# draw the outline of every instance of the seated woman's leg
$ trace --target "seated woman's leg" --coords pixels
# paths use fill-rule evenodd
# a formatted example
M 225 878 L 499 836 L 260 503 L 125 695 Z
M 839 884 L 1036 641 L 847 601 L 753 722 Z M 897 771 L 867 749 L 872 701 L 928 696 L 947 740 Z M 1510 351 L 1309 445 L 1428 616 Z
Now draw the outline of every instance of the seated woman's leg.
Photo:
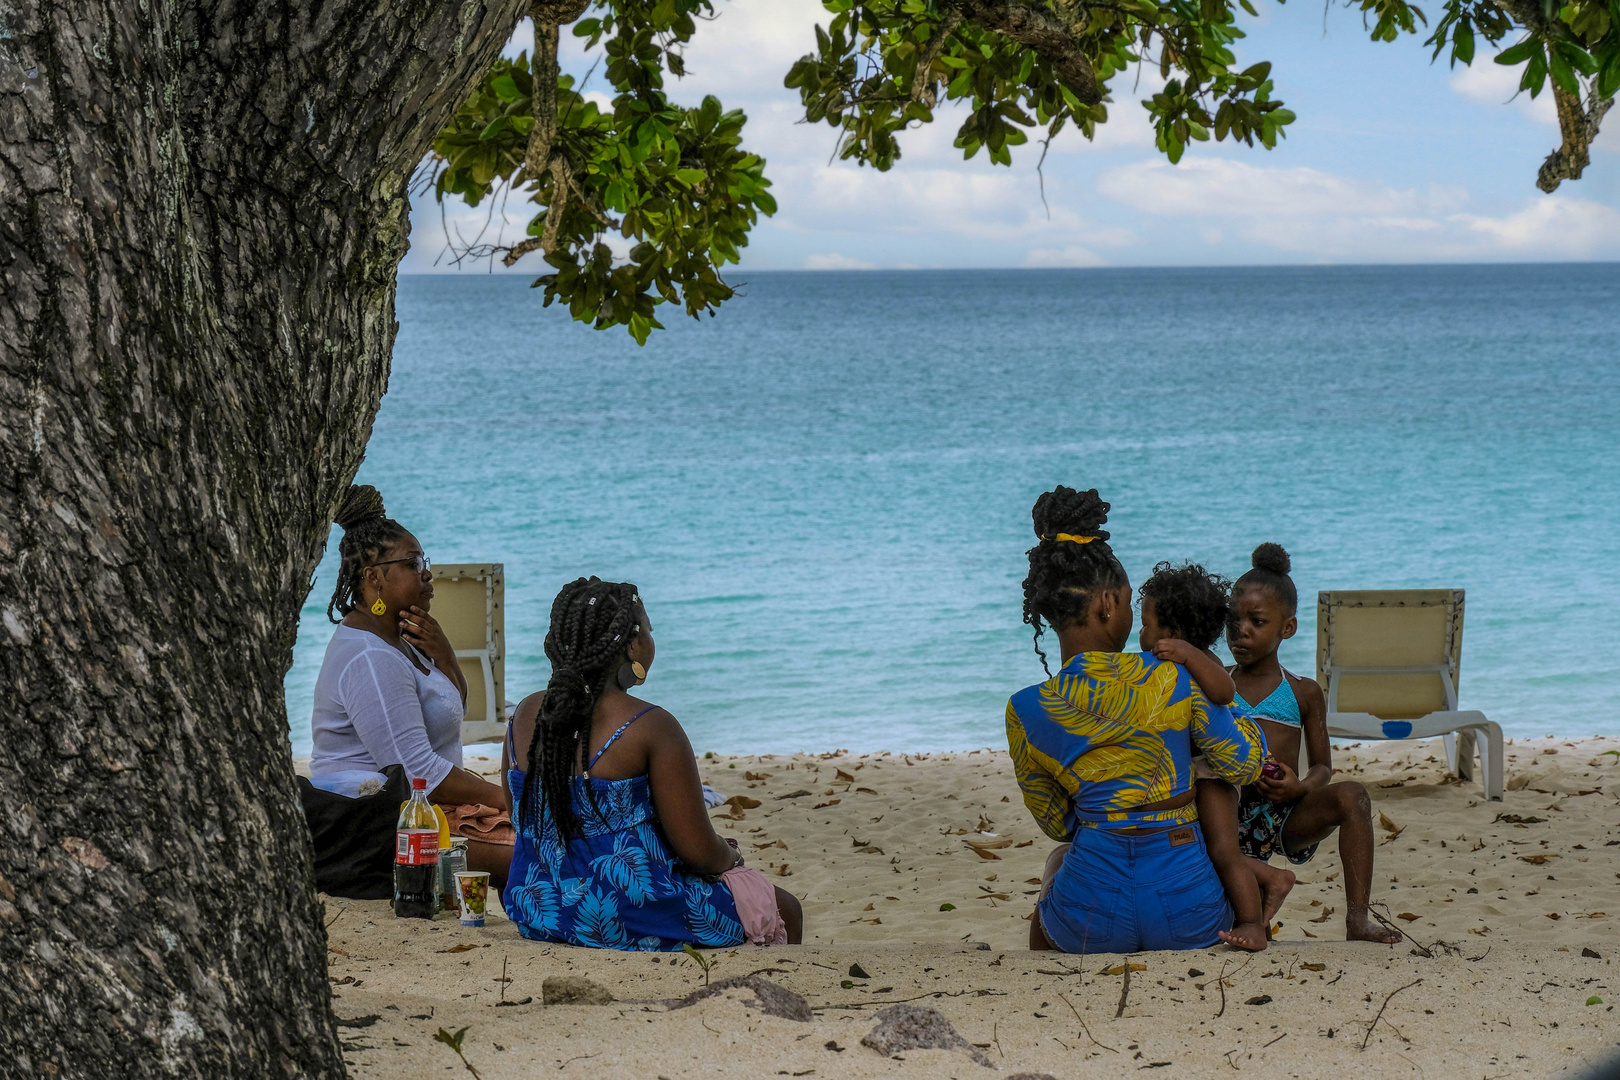
M 803 916 L 802 907 L 796 896 L 776 886 L 775 891 L 778 910 L 786 927 L 789 944 L 800 945 L 803 939 Z
M 481 871 L 490 873 L 490 887 L 499 890 L 505 889 L 514 850 L 514 846 L 469 839 L 467 845 L 467 866 L 469 871 Z
M 1031 918 L 1030 937 L 1030 948 L 1035 951 L 1054 950 L 1058 948 L 1049 941 L 1042 928 L 1039 911 L 1039 902 L 1045 899 L 1052 886 L 1053 879 L 1071 845 L 1066 843 L 1057 846 L 1048 856 L 1043 869 L 1041 889 L 1037 901 L 1036 908 Z
M 1037 906 L 1038 929 L 1050 947 L 1073 954 L 1139 952 L 1139 928 L 1133 893 L 1132 855 L 1134 838 L 1096 828 L 1082 828 L 1065 851 L 1055 851 L 1048 860 L 1047 890 Z M 1031 945 L 1040 944 L 1035 934 L 1036 926 L 1032 926 Z M 1213 881 L 1215 876 L 1205 861 L 1205 868 Z

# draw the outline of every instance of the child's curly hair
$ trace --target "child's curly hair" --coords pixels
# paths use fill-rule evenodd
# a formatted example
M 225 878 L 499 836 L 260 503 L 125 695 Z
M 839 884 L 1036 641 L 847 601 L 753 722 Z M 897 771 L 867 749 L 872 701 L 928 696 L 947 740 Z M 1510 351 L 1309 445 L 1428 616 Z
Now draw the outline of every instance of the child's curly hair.
M 1156 620 L 1166 632 L 1198 648 L 1209 649 L 1224 633 L 1229 615 L 1231 582 L 1221 576 L 1209 573 L 1200 565 L 1190 563 L 1177 567 L 1167 561 L 1155 565 L 1153 575 L 1139 587 L 1139 597 L 1154 600 Z

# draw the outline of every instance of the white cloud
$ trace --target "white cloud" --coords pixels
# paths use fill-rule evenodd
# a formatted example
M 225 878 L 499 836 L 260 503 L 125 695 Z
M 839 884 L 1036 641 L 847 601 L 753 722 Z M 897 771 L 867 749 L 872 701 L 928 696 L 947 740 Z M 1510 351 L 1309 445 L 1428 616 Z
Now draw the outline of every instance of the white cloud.
M 1171 166 L 1162 162 L 1142 162 L 1105 172 L 1098 185 L 1104 195 L 1155 216 L 1200 218 L 1199 233 L 1209 242 L 1218 242 L 1224 234 L 1206 222 L 1223 219 L 1243 238 L 1281 252 L 1305 254 L 1317 259 L 1517 259 L 1612 258 L 1620 254 L 1620 211 L 1600 203 L 1562 195 L 1536 196 L 1519 208 L 1495 215 L 1466 212 L 1467 191 L 1439 185 L 1423 192 L 1339 176 L 1313 169 L 1268 167 L 1221 159 L 1202 159 Z
M 805 258 L 803 269 L 816 271 L 829 270 L 875 270 L 877 266 L 870 262 L 836 253 L 810 254 Z
M 1026 268 L 1040 268 L 1093 267 L 1106 265 L 1106 260 L 1083 246 L 1071 245 L 1060 249 L 1054 248 L 1036 248 L 1028 251 L 1023 262 Z
M 1614 257 L 1620 250 L 1620 212 L 1600 203 L 1556 194 L 1535 199 L 1518 211 L 1499 217 L 1457 215 L 1453 220 L 1503 254 L 1523 254 L 1535 257 L 1572 258 Z
M 1474 101 L 1497 107 L 1509 104 L 1524 115 L 1538 122 L 1557 127 L 1556 109 L 1550 90 L 1544 90 L 1536 99 L 1518 89 L 1522 67 L 1499 65 L 1487 58 L 1480 58 L 1473 65 L 1456 69 L 1447 82 L 1451 90 Z
M 1410 191 L 1399 191 L 1386 185 L 1350 179 L 1309 168 L 1259 166 L 1240 161 L 1205 157 L 1185 160 L 1177 166 L 1161 160 L 1142 161 L 1113 169 L 1100 176 L 1097 189 L 1104 195 L 1149 213 L 1220 217 L 1309 218 L 1327 215 L 1382 219 L 1409 223 L 1427 200 Z

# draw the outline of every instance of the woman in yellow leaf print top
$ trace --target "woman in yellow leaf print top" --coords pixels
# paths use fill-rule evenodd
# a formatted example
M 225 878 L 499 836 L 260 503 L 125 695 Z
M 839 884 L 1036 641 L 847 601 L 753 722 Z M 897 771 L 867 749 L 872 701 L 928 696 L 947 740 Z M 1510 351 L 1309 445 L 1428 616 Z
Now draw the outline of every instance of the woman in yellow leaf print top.
M 1030 550 L 1024 617 L 1035 628 L 1036 652 L 1047 663 L 1039 642 L 1045 624 L 1056 632 L 1064 665 L 1057 675 L 1011 697 L 1006 716 L 1009 746 L 1026 804 L 1049 837 L 1064 842 L 1049 856 L 1031 929 L 1031 948 L 1097 953 L 1212 946 L 1232 924 L 1233 914 L 1204 848 L 1194 803 L 1192 756 L 1195 743 L 1217 775 L 1235 784 L 1251 783 L 1258 777 L 1267 749 L 1255 723 L 1207 700 L 1184 668 L 1146 653 L 1122 653 L 1132 627 L 1130 584 L 1102 529 L 1109 507 L 1096 493 L 1059 486 L 1038 499 L 1032 514 L 1039 543 Z

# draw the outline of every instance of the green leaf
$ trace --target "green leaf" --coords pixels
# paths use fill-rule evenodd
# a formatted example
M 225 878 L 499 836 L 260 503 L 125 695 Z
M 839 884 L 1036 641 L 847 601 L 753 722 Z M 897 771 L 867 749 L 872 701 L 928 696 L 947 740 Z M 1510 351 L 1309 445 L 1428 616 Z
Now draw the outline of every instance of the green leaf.
M 520 100 L 528 96 L 520 92 L 513 77 L 509 74 L 503 74 L 490 81 L 490 87 L 497 97 L 504 101 L 511 101 Z
M 1545 84 L 1548 68 L 1545 53 L 1541 51 L 1536 51 L 1531 56 L 1521 80 L 1521 88 L 1529 90 L 1533 98 L 1539 95 Z
M 1620 92 L 1620 52 L 1615 52 L 1604 64 L 1596 83 L 1598 93 L 1605 97 L 1613 97 Z
M 1527 38 L 1499 53 L 1495 58 L 1496 63 L 1504 65 L 1516 65 L 1527 60 L 1534 54 L 1539 54 L 1542 48 L 1541 43 L 1538 39 L 1531 37 Z
M 1453 57 L 1466 65 L 1471 63 L 1475 54 L 1475 37 L 1471 28 L 1464 24 L 1459 27 L 1453 38 Z
M 1568 59 L 1561 50 L 1555 48 L 1550 51 L 1549 59 L 1551 76 L 1556 84 L 1572 95 L 1578 95 L 1580 90 L 1574 71 Z

